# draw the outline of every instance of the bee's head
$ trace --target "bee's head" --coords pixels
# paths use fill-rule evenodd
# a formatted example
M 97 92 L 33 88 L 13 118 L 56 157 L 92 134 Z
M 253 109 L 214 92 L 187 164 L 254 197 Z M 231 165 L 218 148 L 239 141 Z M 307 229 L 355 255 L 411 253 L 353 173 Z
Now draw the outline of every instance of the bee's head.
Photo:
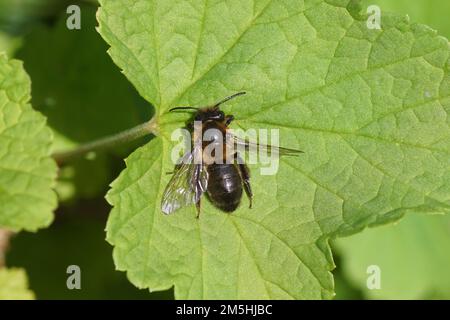
M 212 107 L 214 108 L 209 108 L 199 109 L 196 113 L 194 117 L 194 121 L 202 121 L 202 122 L 210 120 L 218 121 L 222 121 L 226 118 L 224 112 L 219 109 L 219 107 Z
M 238 96 L 246 94 L 244 92 L 239 92 L 230 96 L 211 106 L 205 108 L 185 107 L 176 107 L 169 110 L 169 112 L 177 111 L 178 110 L 182 110 L 182 112 L 186 112 L 186 110 L 195 110 L 194 121 L 209 121 L 207 120 L 223 121 L 225 118 L 225 114 L 220 110 L 219 106 L 223 103 L 232 99 Z

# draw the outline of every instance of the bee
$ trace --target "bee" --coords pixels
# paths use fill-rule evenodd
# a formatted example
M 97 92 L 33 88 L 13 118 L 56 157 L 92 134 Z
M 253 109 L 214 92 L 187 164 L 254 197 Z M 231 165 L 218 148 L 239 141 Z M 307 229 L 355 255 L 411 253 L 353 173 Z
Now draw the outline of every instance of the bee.
M 234 119 L 234 115 L 226 115 L 220 109 L 220 105 L 232 99 L 245 94 L 245 92 L 238 92 L 210 106 L 200 108 L 188 107 L 176 107 L 169 110 L 169 112 L 178 111 L 194 110 L 194 116 L 186 126 L 193 132 L 195 122 L 201 123 L 201 134 L 193 137 L 193 148 L 186 153 L 178 162 L 171 178 L 163 194 L 161 205 L 162 212 L 168 215 L 180 208 L 190 205 L 196 205 L 198 219 L 201 209 L 201 199 L 203 194 L 207 193 L 208 197 L 214 206 L 226 213 L 231 213 L 238 208 L 244 190 L 249 201 L 249 208 L 252 208 L 253 193 L 250 182 L 250 171 L 237 151 L 227 155 L 226 143 L 232 143 L 246 150 L 256 150 L 256 148 L 263 148 L 269 152 L 273 149 L 281 155 L 296 155 L 303 152 L 298 150 L 271 146 L 251 142 L 245 139 L 238 138 L 228 131 L 228 127 Z M 205 155 L 204 149 L 212 144 L 219 144 L 221 152 L 217 153 L 211 152 L 210 156 Z M 211 129 L 221 133 L 205 142 L 202 135 Z M 203 160 L 198 163 L 194 160 L 199 158 Z

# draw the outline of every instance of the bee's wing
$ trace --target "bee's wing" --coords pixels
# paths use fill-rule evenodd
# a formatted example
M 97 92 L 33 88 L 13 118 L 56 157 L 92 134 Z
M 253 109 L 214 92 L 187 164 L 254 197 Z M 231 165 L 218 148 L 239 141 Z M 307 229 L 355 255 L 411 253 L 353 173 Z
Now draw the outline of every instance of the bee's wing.
M 200 199 L 201 195 L 206 191 L 207 185 L 208 175 L 202 164 L 194 164 L 194 153 L 188 152 L 181 160 L 180 164 L 176 166 L 175 172 L 168 184 L 163 195 L 161 205 L 162 212 L 165 214 L 170 214 L 182 207 L 197 203 Z
M 300 150 L 292 149 L 288 148 L 278 147 L 270 145 L 261 144 L 237 137 L 231 133 L 227 131 L 227 141 L 229 141 L 237 146 L 244 146 L 246 151 L 255 151 L 261 149 L 268 152 L 269 154 L 273 152 L 277 153 L 281 156 L 295 156 L 304 152 Z

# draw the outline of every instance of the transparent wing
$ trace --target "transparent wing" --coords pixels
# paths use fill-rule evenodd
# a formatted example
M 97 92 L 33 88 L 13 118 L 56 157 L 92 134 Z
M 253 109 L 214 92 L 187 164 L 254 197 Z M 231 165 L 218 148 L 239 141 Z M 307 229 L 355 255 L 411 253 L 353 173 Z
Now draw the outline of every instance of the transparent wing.
M 237 146 L 243 146 L 246 151 L 256 151 L 261 149 L 269 153 L 277 153 L 282 156 L 295 156 L 305 152 L 294 149 L 280 147 L 269 145 L 261 144 L 237 137 L 231 133 L 227 131 L 227 141 L 229 141 Z
M 206 191 L 208 178 L 207 171 L 203 168 L 202 164 L 194 164 L 194 153 L 188 152 L 183 157 L 180 164 L 176 166 L 175 171 L 165 190 L 162 198 L 161 207 L 163 214 L 170 214 L 180 208 L 197 203 L 200 199 L 201 195 Z

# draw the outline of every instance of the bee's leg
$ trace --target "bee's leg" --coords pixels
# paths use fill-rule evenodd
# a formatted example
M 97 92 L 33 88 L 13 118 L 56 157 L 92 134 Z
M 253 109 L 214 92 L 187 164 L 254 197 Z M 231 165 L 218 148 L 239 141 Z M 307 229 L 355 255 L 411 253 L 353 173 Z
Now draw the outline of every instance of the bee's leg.
M 170 174 L 174 174 L 181 166 L 181 164 L 176 164 L 174 168 L 174 170 L 170 171 L 169 171 L 164 172 L 168 175 Z
M 168 175 L 174 174 L 178 169 L 178 167 L 175 167 L 175 169 L 171 171 L 166 171 L 165 174 Z
M 227 115 L 225 118 L 225 125 L 227 126 L 234 120 L 234 116 L 232 115 Z
M 196 204 L 197 214 L 196 218 L 198 219 L 200 215 L 201 209 L 201 199 L 199 199 Z
M 239 172 L 243 181 L 244 189 L 249 200 L 249 207 L 251 210 L 252 206 L 252 201 L 253 195 L 250 183 L 250 171 L 248 167 L 240 157 L 238 153 L 235 153 L 235 159 L 237 160 L 237 164 L 239 169 Z

